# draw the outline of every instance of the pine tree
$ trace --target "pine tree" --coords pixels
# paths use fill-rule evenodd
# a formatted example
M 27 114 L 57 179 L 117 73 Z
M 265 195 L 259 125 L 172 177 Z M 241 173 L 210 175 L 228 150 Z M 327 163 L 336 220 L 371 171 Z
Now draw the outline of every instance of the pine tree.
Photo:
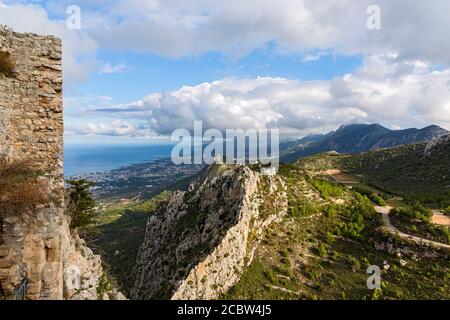
M 66 182 L 69 184 L 68 194 L 69 202 L 67 208 L 68 208 L 68 212 L 71 218 L 70 227 L 73 230 L 79 228 L 83 228 L 91 226 L 97 224 L 97 214 L 95 210 L 96 203 L 90 191 L 90 187 L 91 187 L 95 184 L 85 179 L 81 179 L 79 180 L 70 180 Z

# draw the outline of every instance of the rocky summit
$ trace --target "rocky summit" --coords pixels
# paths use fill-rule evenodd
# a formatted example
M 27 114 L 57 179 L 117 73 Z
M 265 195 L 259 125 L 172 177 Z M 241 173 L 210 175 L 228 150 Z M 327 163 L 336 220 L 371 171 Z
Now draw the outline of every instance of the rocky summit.
M 157 298 L 184 299 L 216 299 L 239 281 L 239 275 L 252 261 L 254 251 L 262 233 L 267 226 L 287 213 L 287 199 L 284 184 L 280 178 L 263 176 L 245 166 L 235 166 L 215 165 L 208 170 L 205 178 L 191 186 L 188 191 L 174 193 L 167 205 L 149 219 L 144 240 L 139 252 L 137 261 L 133 272 L 137 277 L 130 296 L 134 299 L 153 299 Z M 272 210 L 268 211 L 264 204 L 270 198 Z

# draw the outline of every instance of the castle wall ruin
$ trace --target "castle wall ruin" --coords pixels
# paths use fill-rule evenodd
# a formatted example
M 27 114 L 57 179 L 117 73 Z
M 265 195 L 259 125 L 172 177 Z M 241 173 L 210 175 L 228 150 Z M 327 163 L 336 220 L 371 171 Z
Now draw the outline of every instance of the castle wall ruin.
M 64 220 L 63 138 L 62 87 L 62 45 L 60 40 L 52 36 L 40 36 L 33 34 L 16 33 L 0 25 L 0 51 L 8 52 L 15 65 L 13 77 L 0 74 L 0 156 L 4 159 L 28 159 L 44 173 L 44 177 L 48 182 L 51 201 L 30 212 L 26 211 L 18 213 L 1 212 L 0 275 L 0 294 L 3 298 L 13 297 L 23 282 L 27 282 L 26 299 L 59 299 L 63 297 L 63 273 L 62 227 Z

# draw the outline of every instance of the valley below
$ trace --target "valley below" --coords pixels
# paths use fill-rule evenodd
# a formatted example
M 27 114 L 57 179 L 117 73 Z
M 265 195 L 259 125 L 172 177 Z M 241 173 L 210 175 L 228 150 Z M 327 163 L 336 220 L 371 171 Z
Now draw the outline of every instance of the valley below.
M 260 176 L 258 165 L 213 165 L 178 183 L 176 188 L 161 188 L 146 199 L 138 197 L 127 201 L 109 200 L 100 209 L 99 235 L 90 242 L 95 252 L 100 253 L 109 270 L 109 275 L 127 297 L 133 299 L 309 299 L 448 299 L 450 295 L 450 244 L 449 225 L 437 221 L 445 221 L 449 212 L 447 180 L 450 170 L 445 159 L 448 141 L 444 140 L 430 150 L 426 142 L 350 155 L 329 152 L 307 157 L 290 164 L 282 164 L 276 176 Z M 381 269 L 381 287 L 368 290 L 368 269 L 372 265 Z

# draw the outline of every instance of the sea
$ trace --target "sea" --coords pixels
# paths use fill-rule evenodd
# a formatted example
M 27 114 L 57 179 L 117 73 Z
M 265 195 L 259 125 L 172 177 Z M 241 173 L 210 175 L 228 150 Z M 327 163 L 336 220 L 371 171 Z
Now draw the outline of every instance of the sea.
M 130 165 L 150 161 L 158 160 L 170 157 L 173 146 L 168 144 L 162 145 L 151 145 L 147 144 L 137 145 L 136 144 L 126 145 L 77 144 L 65 144 L 64 151 L 64 173 L 66 177 L 85 174 L 89 173 L 109 171 Z

